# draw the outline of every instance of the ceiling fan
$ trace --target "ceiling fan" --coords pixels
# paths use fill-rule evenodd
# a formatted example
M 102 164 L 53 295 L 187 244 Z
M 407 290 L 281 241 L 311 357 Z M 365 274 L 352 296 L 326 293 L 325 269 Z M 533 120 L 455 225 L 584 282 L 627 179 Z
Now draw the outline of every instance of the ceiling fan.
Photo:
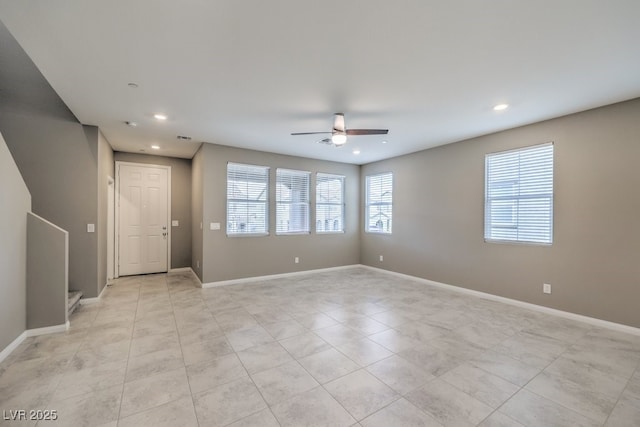
M 364 135 L 384 135 L 388 133 L 388 129 L 346 129 L 345 125 L 344 114 L 342 113 L 334 113 L 334 121 L 333 130 L 329 132 L 311 132 L 293 133 L 290 135 L 293 135 L 331 134 L 331 137 L 317 142 L 338 147 L 344 145 L 347 141 L 347 136 Z

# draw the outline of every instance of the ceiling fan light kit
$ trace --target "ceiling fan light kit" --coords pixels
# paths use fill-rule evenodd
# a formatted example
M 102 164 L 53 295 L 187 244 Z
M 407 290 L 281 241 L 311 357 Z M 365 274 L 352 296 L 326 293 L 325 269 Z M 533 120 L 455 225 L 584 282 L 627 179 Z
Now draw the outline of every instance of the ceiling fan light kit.
M 347 143 L 347 135 L 385 135 L 388 133 L 388 129 L 346 129 L 345 125 L 344 114 L 342 113 L 334 113 L 334 123 L 333 130 L 329 132 L 312 132 L 292 133 L 293 136 L 301 135 L 324 134 L 331 134 L 331 137 L 320 140 L 318 143 L 339 147 Z

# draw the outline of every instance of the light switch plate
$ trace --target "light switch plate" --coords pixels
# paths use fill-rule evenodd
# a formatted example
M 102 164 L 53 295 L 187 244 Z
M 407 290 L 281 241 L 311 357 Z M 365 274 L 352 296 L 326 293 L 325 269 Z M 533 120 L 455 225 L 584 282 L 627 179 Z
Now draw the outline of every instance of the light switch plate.
M 172 227 L 178 227 L 179 225 L 179 220 L 172 220 L 171 223 Z
M 215 222 L 211 222 L 213 223 L 210 223 L 210 230 L 220 230 L 220 223 Z
M 94 233 L 95 231 L 95 224 L 87 224 L 87 232 L 90 233 Z

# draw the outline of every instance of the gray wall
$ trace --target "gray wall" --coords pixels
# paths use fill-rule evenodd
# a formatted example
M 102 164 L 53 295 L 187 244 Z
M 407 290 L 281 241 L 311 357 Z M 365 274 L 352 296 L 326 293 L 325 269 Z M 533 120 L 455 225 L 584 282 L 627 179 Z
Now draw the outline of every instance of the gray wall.
M 204 155 L 202 145 L 192 159 L 192 254 L 191 267 L 202 282 L 203 280 L 202 272 L 203 236 L 203 231 L 201 227 L 203 219 L 203 159 Z
M 98 186 L 97 190 L 98 198 L 97 214 L 98 222 L 96 228 L 98 244 L 97 250 L 98 262 L 98 277 L 97 275 L 98 295 L 107 284 L 107 246 L 108 194 L 108 181 L 109 177 L 115 179 L 114 168 L 114 154 L 110 144 L 103 135 L 102 132 L 98 131 Z
M 31 196 L 0 132 L 0 237 L 0 290 L 0 352 L 4 349 L 26 329 L 26 254 L 27 232 L 27 214 L 31 209 Z
M 204 144 L 201 150 L 201 167 L 203 187 L 203 251 L 201 263 L 203 269 L 202 278 L 205 283 L 226 280 L 355 264 L 359 263 L 359 208 L 358 204 L 359 166 L 295 157 L 209 144 Z M 269 201 L 270 235 L 263 237 L 226 237 L 226 168 L 228 162 L 246 163 L 271 167 Z M 311 218 L 312 232 L 307 235 L 275 236 L 275 175 L 277 167 L 311 171 Z M 345 175 L 346 206 L 345 233 L 324 235 L 315 233 L 313 229 L 315 214 L 315 172 L 323 172 Z M 221 230 L 209 231 L 209 222 L 221 223 Z M 296 256 L 300 258 L 299 264 L 293 263 Z
M 32 195 L 32 206 L 33 212 L 68 231 L 70 242 L 70 289 L 81 290 L 85 297 L 97 297 L 97 256 L 97 233 L 87 233 L 87 223 L 97 224 L 97 142 L 97 127 L 84 127 L 77 123 L 44 116 L 3 113 L 0 117 L 0 127 Z
M 0 55 L 2 62 L 0 75 L 0 129 L 31 194 L 33 212 L 68 231 L 70 247 L 70 288 L 83 291 L 85 297 L 97 297 L 98 258 L 97 249 L 97 233 L 87 233 L 87 223 L 97 224 L 97 193 L 98 129 L 93 126 L 82 126 L 47 82 L 5 27 L 0 22 Z
M 192 248 L 192 238 L 191 189 L 192 183 L 191 160 L 133 153 L 114 152 L 114 160 L 128 162 L 171 166 L 171 214 L 172 220 L 179 220 L 179 227 L 171 227 L 171 268 L 177 268 L 190 267 L 192 258 L 191 252 Z
M 389 170 L 394 173 L 394 223 L 392 236 L 362 233 L 361 263 L 373 266 L 532 303 L 633 326 L 640 327 L 640 221 L 640 166 L 640 99 L 626 102 L 469 140 L 363 166 L 360 204 L 364 203 L 364 176 Z M 484 177 L 484 157 L 486 153 L 548 142 L 554 141 L 554 239 L 551 247 L 524 245 L 485 243 L 483 239 Z M 549 296 L 542 293 L 542 283 L 551 283 L 553 293 Z M 379 262 L 379 255 L 384 255 L 384 262 Z
M 29 213 L 27 220 L 27 328 L 32 329 L 63 325 L 67 322 L 68 272 L 68 233 L 34 214 Z

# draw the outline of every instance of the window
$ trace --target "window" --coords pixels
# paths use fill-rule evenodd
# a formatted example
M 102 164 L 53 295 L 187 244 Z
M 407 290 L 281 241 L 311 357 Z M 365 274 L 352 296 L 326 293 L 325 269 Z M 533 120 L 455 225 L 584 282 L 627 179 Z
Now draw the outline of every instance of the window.
M 309 225 L 309 172 L 283 169 L 277 169 L 276 174 L 276 234 L 285 234 L 308 233 L 310 228 Z
M 227 168 L 227 235 L 268 235 L 268 191 L 269 171 L 268 167 L 228 163 Z
M 383 173 L 366 177 L 366 219 L 365 230 L 369 232 L 384 233 L 392 233 L 392 215 L 393 173 Z
M 552 244 L 553 204 L 553 143 L 548 143 L 527 148 L 485 155 L 485 241 L 502 241 L 547 244 Z
M 344 232 L 344 183 L 345 177 L 343 176 L 320 173 L 316 173 L 316 233 Z

